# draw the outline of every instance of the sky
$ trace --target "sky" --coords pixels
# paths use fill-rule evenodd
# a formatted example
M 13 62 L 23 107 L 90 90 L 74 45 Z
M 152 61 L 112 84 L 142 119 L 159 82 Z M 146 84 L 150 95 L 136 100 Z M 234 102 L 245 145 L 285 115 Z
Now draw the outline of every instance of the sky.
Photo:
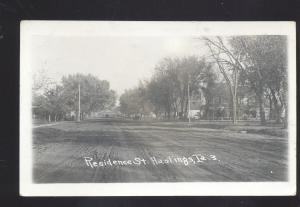
M 137 86 L 140 80 L 146 80 L 150 78 L 153 73 L 155 65 L 164 57 L 180 57 L 192 55 L 197 55 L 201 56 L 205 50 L 204 46 L 199 39 L 188 37 L 164 36 L 165 37 L 151 36 L 148 37 L 144 36 L 137 37 L 129 36 L 121 36 L 117 37 L 109 36 L 90 36 L 86 37 L 78 36 L 35 36 L 31 45 L 31 64 L 34 74 L 41 70 L 45 71 L 46 75 L 55 82 L 59 82 L 64 75 L 79 73 L 87 74 L 91 74 L 102 80 L 108 80 L 112 89 L 116 91 L 119 96 L 127 89 Z

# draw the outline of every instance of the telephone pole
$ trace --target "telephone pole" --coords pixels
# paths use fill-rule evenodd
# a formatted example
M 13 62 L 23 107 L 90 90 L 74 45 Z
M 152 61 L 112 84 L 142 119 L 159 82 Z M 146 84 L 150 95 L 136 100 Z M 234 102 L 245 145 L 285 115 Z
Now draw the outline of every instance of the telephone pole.
M 81 114 L 80 105 L 80 82 L 78 85 L 78 112 L 77 121 L 80 122 L 80 112 Z

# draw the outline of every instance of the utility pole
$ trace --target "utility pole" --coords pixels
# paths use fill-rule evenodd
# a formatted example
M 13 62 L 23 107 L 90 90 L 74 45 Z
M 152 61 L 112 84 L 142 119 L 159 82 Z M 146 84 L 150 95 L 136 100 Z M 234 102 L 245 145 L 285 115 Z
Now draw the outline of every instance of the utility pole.
M 78 112 L 77 121 L 80 122 L 80 112 L 81 114 L 80 110 L 81 112 L 80 107 L 80 82 L 78 85 Z
M 190 82 L 190 74 L 188 77 L 188 116 L 189 124 L 191 120 L 190 119 L 190 90 L 189 86 Z

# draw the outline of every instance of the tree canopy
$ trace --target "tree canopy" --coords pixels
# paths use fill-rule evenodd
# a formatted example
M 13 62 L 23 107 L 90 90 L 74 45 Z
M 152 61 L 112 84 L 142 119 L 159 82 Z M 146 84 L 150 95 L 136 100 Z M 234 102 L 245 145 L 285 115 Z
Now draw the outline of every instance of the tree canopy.
M 121 108 L 124 112 L 129 113 L 128 103 L 132 102 L 132 108 L 145 108 L 145 103 L 147 103 L 148 109 L 151 104 L 153 112 L 159 117 L 162 113 L 170 119 L 171 113 L 175 117 L 186 118 L 188 110 L 188 86 L 190 94 L 195 96 L 200 93 L 201 87 L 205 88 L 211 77 L 211 65 L 206 62 L 204 58 L 199 58 L 195 56 L 188 56 L 190 57 L 176 58 L 164 58 L 156 65 L 154 74 L 145 84 L 144 86 L 133 90 L 126 91 L 123 97 L 121 95 L 120 102 Z M 142 90 L 143 95 L 140 94 Z M 140 106 L 133 106 L 138 104 Z M 131 98 L 133 100 L 127 100 Z M 144 103 L 140 105 L 139 103 Z
M 226 107 L 231 110 L 229 115 L 235 125 L 240 117 L 240 110 L 242 103 L 242 99 L 247 98 L 247 110 L 252 110 L 255 117 L 259 117 L 262 125 L 266 123 L 266 104 L 269 104 L 268 111 L 268 115 L 269 119 L 276 119 L 278 123 L 282 121 L 282 113 L 285 113 L 284 118 L 286 124 L 287 114 L 287 42 L 285 36 L 259 35 L 261 36 L 249 36 L 205 37 L 200 39 L 207 47 L 208 51 L 206 55 L 202 57 L 197 56 L 179 57 L 165 57 L 155 66 L 153 75 L 147 80 L 143 86 L 143 95 L 137 88 L 128 90 L 121 96 L 120 103 L 123 113 L 142 113 L 143 103 L 150 102 L 153 111 L 158 117 L 163 116 L 169 119 L 173 116 L 174 118 L 185 119 L 188 115 L 188 91 L 190 94 L 190 98 L 202 103 L 204 111 L 201 118 L 209 118 L 209 113 L 216 97 L 220 98 L 219 88 L 226 88 L 227 101 Z M 251 97 L 246 97 L 248 93 Z M 204 99 L 204 106 L 202 100 L 199 99 Z M 258 108 L 258 116 L 256 114 Z
M 91 75 L 76 74 L 74 75 L 64 76 L 61 81 L 61 83 L 50 89 L 47 89 L 44 93 L 40 95 L 35 98 L 35 107 L 34 109 L 37 115 L 44 117 L 47 116 L 53 120 L 62 119 L 68 114 L 72 112 L 78 112 L 78 88 L 80 84 L 81 115 L 84 115 L 100 110 L 113 107 L 116 101 L 116 92 L 110 89 L 109 82 L 105 80 L 101 80 L 96 77 Z

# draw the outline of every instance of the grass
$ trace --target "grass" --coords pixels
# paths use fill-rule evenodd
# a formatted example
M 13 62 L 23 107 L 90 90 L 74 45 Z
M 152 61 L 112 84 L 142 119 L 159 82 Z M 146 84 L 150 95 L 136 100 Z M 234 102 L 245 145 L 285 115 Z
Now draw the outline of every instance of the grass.
M 237 124 L 233 125 L 231 121 L 192 121 L 191 123 L 180 121 L 164 121 L 142 120 L 127 120 L 119 119 L 117 120 L 103 119 L 103 122 L 101 121 L 103 125 L 108 125 L 112 122 L 117 123 L 121 123 L 125 124 L 129 126 L 133 125 L 136 126 L 143 126 L 148 127 L 152 126 L 159 127 L 182 128 L 203 128 L 212 129 L 227 130 L 235 132 L 268 135 L 280 137 L 287 137 L 288 134 L 287 129 L 283 129 L 282 125 L 269 122 L 266 125 L 262 126 L 259 121 L 239 121 Z M 99 120 L 86 120 L 83 122 L 99 122 Z M 42 123 L 37 123 L 38 125 Z
M 263 126 L 257 121 L 241 121 L 234 125 L 229 121 L 194 121 L 190 123 L 186 122 L 178 122 L 180 121 L 172 122 L 165 121 L 161 122 L 149 122 L 149 125 L 158 126 L 179 127 L 179 128 L 184 127 L 202 128 L 215 129 L 226 130 L 244 133 L 251 133 L 264 135 L 268 135 L 280 137 L 287 137 L 287 129 L 283 129 L 283 127 L 279 124 L 269 123 Z

